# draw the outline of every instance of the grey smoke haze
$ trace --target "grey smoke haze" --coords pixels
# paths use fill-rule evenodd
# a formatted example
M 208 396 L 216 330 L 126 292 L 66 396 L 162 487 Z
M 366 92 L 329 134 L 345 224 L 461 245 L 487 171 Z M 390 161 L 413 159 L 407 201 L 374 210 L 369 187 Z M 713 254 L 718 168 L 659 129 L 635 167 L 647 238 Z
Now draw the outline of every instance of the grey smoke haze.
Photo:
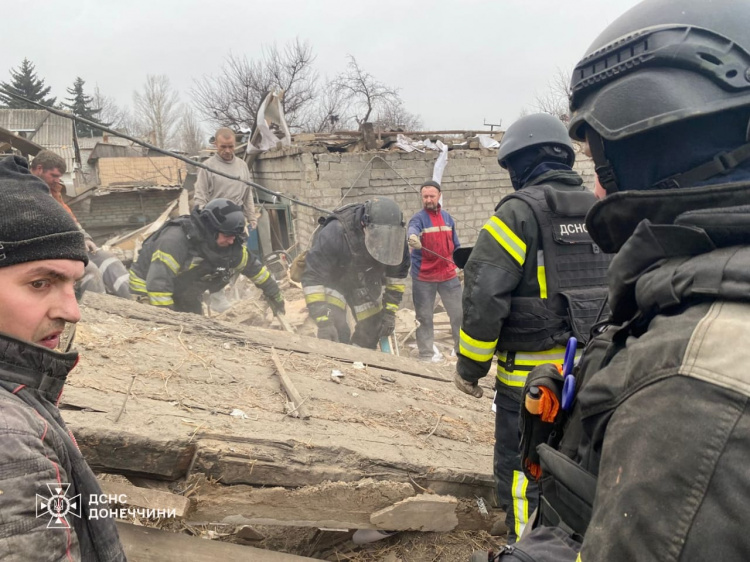
M 3 49 L 0 55 L 0 80 L 9 80 L 8 70 L 28 57 L 60 100 L 77 75 L 83 77 L 91 94 L 95 85 L 122 104 L 132 105 L 132 91 L 141 87 L 147 74 L 167 74 L 185 102 L 190 102 L 189 90 L 195 78 L 217 72 L 228 52 L 255 56 L 263 45 L 275 43 L 280 46 L 296 37 L 310 41 L 317 56 L 316 67 L 320 74 L 332 76 L 344 69 L 347 54 L 354 54 L 361 66 L 381 81 L 398 88 L 408 110 L 421 116 L 427 129 L 458 129 L 481 128 L 484 119 L 509 125 L 525 106 L 532 106 L 535 94 L 543 92 L 557 68 L 570 69 L 603 28 L 620 14 L 636 4 L 636 0 L 605 2 L 598 0 L 557 1 L 547 0 L 435 0 L 431 2 L 308 0 L 291 0 L 262 2 L 170 0 L 77 0 L 69 1 L 17 1 L 14 9 L 5 11 Z

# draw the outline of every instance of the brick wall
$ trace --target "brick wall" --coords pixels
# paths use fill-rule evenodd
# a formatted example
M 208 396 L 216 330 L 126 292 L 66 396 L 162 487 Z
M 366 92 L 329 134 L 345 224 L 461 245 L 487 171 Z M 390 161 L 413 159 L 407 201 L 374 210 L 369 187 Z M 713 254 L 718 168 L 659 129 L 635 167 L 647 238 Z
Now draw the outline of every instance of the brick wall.
M 174 190 L 147 190 L 124 192 L 114 192 L 104 195 L 91 197 L 71 208 L 82 226 L 99 241 L 115 233 L 134 230 L 157 219 L 171 202 L 179 197 L 180 189 Z
M 171 157 L 112 157 L 110 158 L 100 158 L 97 162 L 99 185 L 103 187 L 123 185 L 181 186 L 187 174 L 187 167 L 186 163 Z
M 437 153 L 372 151 L 360 153 L 329 153 L 325 151 L 292 147 L 283 151 L 264 154 L 257 159 L 252 171 L 255 181 L 264 186 L 326 209 L 353 202 L 362 202 L 375 195 L 391 197 L 399 203 L 407 220 L 422 207 L 417 190 L 424 180 L 430 179 Z M 462 244 L 471 244 L 501 198 L 513 190 L 507 173 L 498 165 L 495 150 L 450 150 L 442 184 L 444 207 L 456 220 Z M 295 205 L 292 209 L 299 247 L 305 249 L 321 212 Z M 575 168 L 583 177 L 586 186 L 593 190 L 594 169 L 592 160 L 579 152 Z

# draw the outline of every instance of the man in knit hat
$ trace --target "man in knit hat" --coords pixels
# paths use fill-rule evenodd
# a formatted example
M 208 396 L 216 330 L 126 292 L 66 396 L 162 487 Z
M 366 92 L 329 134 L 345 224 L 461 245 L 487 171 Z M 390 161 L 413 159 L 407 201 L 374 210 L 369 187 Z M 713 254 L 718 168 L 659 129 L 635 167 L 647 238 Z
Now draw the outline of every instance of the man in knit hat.
M 460 247 L 455 221 L 451 215 L 441 207 L 441 185 L 434 181 L 426 181 L 421 185 L 420 194 L 423 208 L 410 219 L 407 232 L 408 244 L 411 249 L 411 275 L 413 280 L 412 293 L 416 314 L 419 325 L 416 331 L 416 337 L 420 360 L 426 362 L 439 361 L 443 359 L 438 353 L 434 353 L 434 325 L 433 321 L 435 301 L 438 293 L 449 318 L 454 345 L 457 348 L 462 318 L 462 289 L 452 257 L 455 249 Z
M 53 199 L 44 183 L 30 173 L 26 161 L 18 156 L 0 160 L 0 282 L 0 470 L 0 556 L 12 560 L 36 561 L 47 560 L 118 561 L 125 560 L 113 519 L 90 518 L 89 503 L 91 496 L 101 496 L 101 489 L 61 417 L 57 406 L 67 375 L 77 362 L 77 353 L 59 353 L 55 351 L 66 323 L 79 321 L 80 315 L 74 292 L 75 281 L 83 276 L 87 258 L 84 236 L 71 216 Z

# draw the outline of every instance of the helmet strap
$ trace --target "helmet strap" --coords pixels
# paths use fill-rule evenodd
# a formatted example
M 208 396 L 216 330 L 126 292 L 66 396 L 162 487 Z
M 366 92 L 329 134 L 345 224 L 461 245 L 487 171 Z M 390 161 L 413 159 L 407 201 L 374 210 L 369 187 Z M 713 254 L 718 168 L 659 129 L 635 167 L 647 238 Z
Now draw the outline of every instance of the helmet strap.
M 711 160 L 680 174 L 676 174 L 658 182 L 652 186 L 652 189 L 670 189 L 684 187 L 689 187 L 715 176 L 727 174 L 750 159 L 750 142 L 730 151 L 724 151 L 717 154 Z
M 611 163 L 606 156 L 603 138 L 592 129 L 586 131 L 586 137 L 592 157 L 596 165 L 595 170 L 600 183 L 607 193 L 612 194 L 619 191 L 616 178 L 613 167 Z

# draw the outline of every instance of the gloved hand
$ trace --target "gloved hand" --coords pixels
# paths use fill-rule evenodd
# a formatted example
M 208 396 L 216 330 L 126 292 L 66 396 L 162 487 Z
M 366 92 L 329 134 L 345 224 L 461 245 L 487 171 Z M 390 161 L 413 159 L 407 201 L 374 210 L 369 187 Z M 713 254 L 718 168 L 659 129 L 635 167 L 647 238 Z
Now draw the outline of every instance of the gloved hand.
M 89 238 L 85 238 L 84 242 L 87 252 L 95 253 L 98 249 L 97 245 L 96 244 L 93 240 Z
M 318 331 L 317 335 L 318 339 L 323 339 L 335 342 L 338 342 L 338 332 L 332 320 L 327 317 L 315 318 L 318 327 Z
M 410 248 L 418 250 L 422 249 L 422 244 L 420 238 L 415 234 L 413 234 L 408 237 L 408 244 Z
M 280 291 L 274 296 L 264 295 L 268 303 L 272 309 L 275 314 L 285 314 L 285 304 L 282 293 Z
M 379 338 L 387 337 L 394 333 L 396 322 L 396 318 L 395 313 L 388 310 L 383 310 L 381 313 L 381 318 L 379 332 Z
M 477 383 L 473 383 L 469 382 L 462 378 L 460 374 L 456 372 L 453 380 L 456 387 L 463 392 L 476 398 L 481 398 L 483 395 L 483 390 L 479 387 Z

